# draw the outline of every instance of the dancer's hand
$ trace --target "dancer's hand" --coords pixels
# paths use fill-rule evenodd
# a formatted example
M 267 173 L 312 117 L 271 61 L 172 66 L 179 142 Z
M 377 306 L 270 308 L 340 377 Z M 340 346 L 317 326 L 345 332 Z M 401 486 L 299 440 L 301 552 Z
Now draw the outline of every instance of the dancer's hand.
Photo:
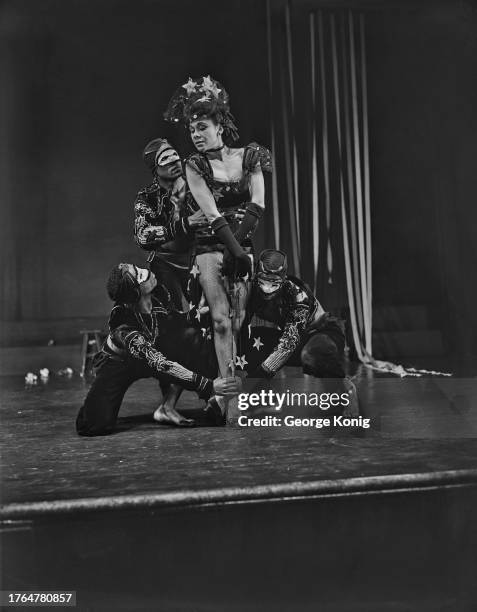
M 252 272 L 252 263 L 250 257 L 243 250 L 235 259 L 235 263 L 236 275 L 242 278 L 247 276 L 251 278 Z
M 234 220 L 240 222 L 242 221 L 246 211 L 245 210 L 244 208 L 238 208 L 233 216 L 233 218 Z
M 228 249 L 225 249 L 223 257 L 222 270 L 222 275 L 231 279 L 242 278 L 248 275 L 250 277 L 252 273 L 252 262 L 249 255 L 248 255 L 243 251 L 236 257 L 233 256 Z
M 188 217 L 188 222 L 190 227 L 193 228 L 203 227 L 208 225 L 209 223 L 206 217 L 202 211 L 198 210 Z
M 242 380 L 238 377 L 234 377 L 222 378 L 218 377 L 213 381 L 213 385 L 214 391 L 216 395 L 237 395 L 241 391 L 242 387 Z
M 223 276 L 228 277 L 233 277 L 235 270 L 235 259 L 228 249 L 226 247 L 223 255 L 222 272 Z

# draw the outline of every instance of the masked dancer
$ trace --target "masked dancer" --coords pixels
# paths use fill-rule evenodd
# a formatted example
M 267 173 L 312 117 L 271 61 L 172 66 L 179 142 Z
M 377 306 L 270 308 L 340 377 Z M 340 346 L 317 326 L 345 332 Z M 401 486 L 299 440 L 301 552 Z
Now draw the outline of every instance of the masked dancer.
M 202 211 L 188 213 L 186 202 L 188 191 L 181 160 L 177 151 L 166 139 L 156 138 L 147 143 L 142 154 L 143 159 L 153 175 L 153 183 L 139 191 L 134 202 L 134 234 L 136 242 L 140 248 L 148 252 L 148 261 L 153 272 L 170 294 L 174 307 L 179 311 L 187 311 L 189 300 L 185 297 L 189 276 L 191 250 L 195 228 L 208 224 Z
M 147 260 L 156 277 L 161 279 L 161 283 L 155 292 L 162 298 L 171 303 L 174 309 L 179 312 L 188 310 L 189 297 L 186 298 L 189 279 L 190 260 L 194 229 L 208 223 L 201 211 L 191 211 L 186 205 L 186 200 L 190 196 L 184 176 L 182 161 L 176 149 L 164 138 L 155 138 L 146 144 L 142 156 L 144 161 L 152 173 L 153 183 L 139 191 L 134 202 L 134 235 L 137 244 L 149 254 Z M 174 407 L 182 393 L 182 387 L 162 381 L 161 386 L 165 409 Z
M 348 392 L 350 401 L 345 410 L 346 416 L 357 416 L 359 411 L 357 393 L 355 385 L 346 375 L 344 368 L 345 327 L 344 321 L 326 312 L 306 284 L 299 278 L 287 275 L 287 255 L 279 250 L 268 249 L 261 253 L 258 260 L 249 301 L 247 307 L 247 319 L 242 334 L 249 335 L 247 357 L 249 368 L 249 378 L 271 378 L 285 365 L 302 367 L 304 373 L 326 380 L 327 385 Z M 253 316 L 274 325 L 274 329 L 264 329 L 263 337 L 251 335 Z
M 152 295 L 157 283 L 154 272 L 124 262 L 113 269 L 106 285 L 110 297 L 115 303 L 109 318 L 109 334 L 103 348 L 95 357 L 96 376 L 76 419 L 76 428 L 79 435 L 86 436 L 106 435 L 114 430 L 119 410 L 126 391 L 136 380 L 149 377 L 176 383 L 188 389 L 196 391 L 201 398 L 214 400 L 204 410 L 204 416 L 211 416 L 214 423 L 219 424 L 221 415 L 214 411 L 218 407 L 217 397 L 238 393 L 240 381 L 233 378 L 212 380 L 207 374 L 218 371 L 212 344 L 197 329 L 183 324 L 185 319 L 166 307 Z M 162 424 L 181 426 L 192 426 L 195 422 L 180 415 L 173 407 L 161 405 L 154 414 L 155 420 Z

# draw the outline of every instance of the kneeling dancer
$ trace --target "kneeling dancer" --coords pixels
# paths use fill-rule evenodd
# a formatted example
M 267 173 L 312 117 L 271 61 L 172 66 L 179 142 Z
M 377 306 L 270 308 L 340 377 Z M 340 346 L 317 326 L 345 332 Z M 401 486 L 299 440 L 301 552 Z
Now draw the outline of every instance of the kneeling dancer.
M 109 318 L 109 334 L 101 351 L 96 355 L 94 364 L 96 375 L 85 401 L 77 416 L 76 428 L 79 435 L 90 436 L 110 434 L 114 429 L 121 404 L 127 389 L 139 378 L 156 377 L 162 382 L 171 382 L 179 384 L 187 389 L 196 391 L 200 397 L 207 400 L 212 397 L 238 394 L 240 381 L 234 378 L 217 378 L 213 380 L 188 368 L 217 372 L 213 347 L 205 346 L 200 330 L 187 326 L 184 320 L 171 319 L 168 310 L 152 294 L 157 282 L 154 274 L 149 270 L 122 263 L 113 269 L 107 283 L 108 294 L 115 303 Z M 154 414 L 155 420 L 161 423 L 180 426 L 192 426 L 195 422 L 182 416 L 172 406 L 162 405 Z M 167 347 L 167 358 L 157 347 Z M 184 365 L 176 361 L 182 356 L 181 361 Z
M 272 351 L 263 361 L 259 357 L 263 344 L 260 338 L 255 338 L 253 345 L 247 352 L 249 366 L 249 378 L 271 378 L 285 365 L 302 367 L 304 373 L 323 379 L 333 379 L 339 387 L 349 394 L 350 402 L 343 412 L 347 416 L 355 416 L 359 413 L 357 393 L 354 383 L 346 376 L 343 365 L 343 355 L 345 344 L 344 322 L 324 310 L 307 285 L 302 280 L 292 276 L 287 276 L 287 255 L 279 250 L 267 249 L 260 254 L 254 278 L 243 332 L 247 331 L 247 325 L 254 315 L 260 319 L 274 324 L 275 329 L 265 330 L 275 345 Z

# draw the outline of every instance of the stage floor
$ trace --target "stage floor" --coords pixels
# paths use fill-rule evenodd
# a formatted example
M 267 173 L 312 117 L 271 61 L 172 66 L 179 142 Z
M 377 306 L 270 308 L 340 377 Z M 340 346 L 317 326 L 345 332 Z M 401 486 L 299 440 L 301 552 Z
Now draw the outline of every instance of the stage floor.
M 359 392 L 361 414 L 371 419 L 371 428 L 272 426 L 201 427 L 180 429 L 157 425 L 151 418 L 160 397 L 157 382 L 153 380 L 140 381 L 129 390 L 120 413 L 117 432 L 110 436 L 91 438 L 77 437 L 74 425 L 77 412 L 87 391 L 88 383 L 79 378 L 58 378 L 27 388 L 22 378 L 5 377 L 1 379 L 1 410 L 2 442 L 1 471 L 2 518 L 17 518 L 52 512 L 74 512 L 96 508 L 148 506 L 173 506 L 291 498 L 299 496 L 357 493 L 377 489 L 401 489 L 477 482 L 477 379 L 436 378 L 399 378 L 380 375 L 360 366 L 355 379 Z M 304 393 L 320 392 L 319 382 L 289 367 L 276 382 L 278 389 Z M 316 407 L 288 407 L 286 414 L 298 417 L 326 417 L 327 413 Z M 184 393 L 180 406 L 192 416 L 200 403 L 193 393 Z M 279 414 L 262 410 L 259 416 Z

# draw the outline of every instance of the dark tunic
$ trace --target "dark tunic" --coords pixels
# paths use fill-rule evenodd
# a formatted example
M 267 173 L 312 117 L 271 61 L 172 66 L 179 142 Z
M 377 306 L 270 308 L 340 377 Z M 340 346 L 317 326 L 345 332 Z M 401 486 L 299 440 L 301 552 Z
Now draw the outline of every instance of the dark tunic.
M 305 282 L 289 275 L 272 299 L 266 300 L 256 284 L 253 284 L 249 301 L 247 306 L 246 329 L 249 325 L 258 328 L 264 326 L 270 328 L 270 323 L 276 332 L 266 336 L 270 338 L 275 338 L 275 343 L 270 353 L 270 346 L 264 346 L 263 349 L 267 357 L 260 362 L 265 371 L 274 374 L 287 363 L 299 364 L 299 358 L 297 354 L 314 334 L 326 334 L 336 346 L 338 352 L 342 353 L 344 346 L 344 323 L 324 310 Z M 256 362 L 259 356 L 256 351 L 249 349 L 250 358 L 247 360 Z M 245 338 L 244 344 L 250 344 Z
M 129 387 L 138 379 L 152 377 L 158 378 L 161 384 L 175 382 L 188 389 L 196 391 L 200 397 L 208 398 L 213 391 L 213 382 L 218 368 L 212 343 L 199 329 L 193 328 L 179 315 L 168 311 L 157 301 L 153 300 L 153 309 L 150 314 L 140 313 L 127 304 L 116 304 L 112 309 L 109 322 L 109 335 L 101 351 L 96 355 L 94 363 L 96 376 L 76 419 L 76 427 L 78 434 L 86 436 L 104 435 L 113 432 L 124 395 Z
M 169 189 L 165 189 L 156 181 L 139 191 L 134 202 L 134 234 L 136 242 L 143 250 L 156 253 L 154 257 L 158 257 L 174 266 L 187 267 L 189 263 L 189 253 L 193 238 L 193 232 L 189 230 L 185 222 L 186 209 L 185 201 L 188 196 L 188 191 L 186 182 L 181 178 L 176 181 Z
M 109 322 L 109 334 L 103 348 L 105 354 L 126 360 L 132 357 L 144 361 L 159 374 L 167 375 L 175 382 L 187 388 L 194 389 L 195 373 L 205 376 L 214 377 L 217 370 L 212 342 L 200 329 L 191 326 L 183 316 L 167 309 L 153 297 L 153 308 L 151 314 L 140 313 L 128 304 L 116 304 L 111 311 Z

